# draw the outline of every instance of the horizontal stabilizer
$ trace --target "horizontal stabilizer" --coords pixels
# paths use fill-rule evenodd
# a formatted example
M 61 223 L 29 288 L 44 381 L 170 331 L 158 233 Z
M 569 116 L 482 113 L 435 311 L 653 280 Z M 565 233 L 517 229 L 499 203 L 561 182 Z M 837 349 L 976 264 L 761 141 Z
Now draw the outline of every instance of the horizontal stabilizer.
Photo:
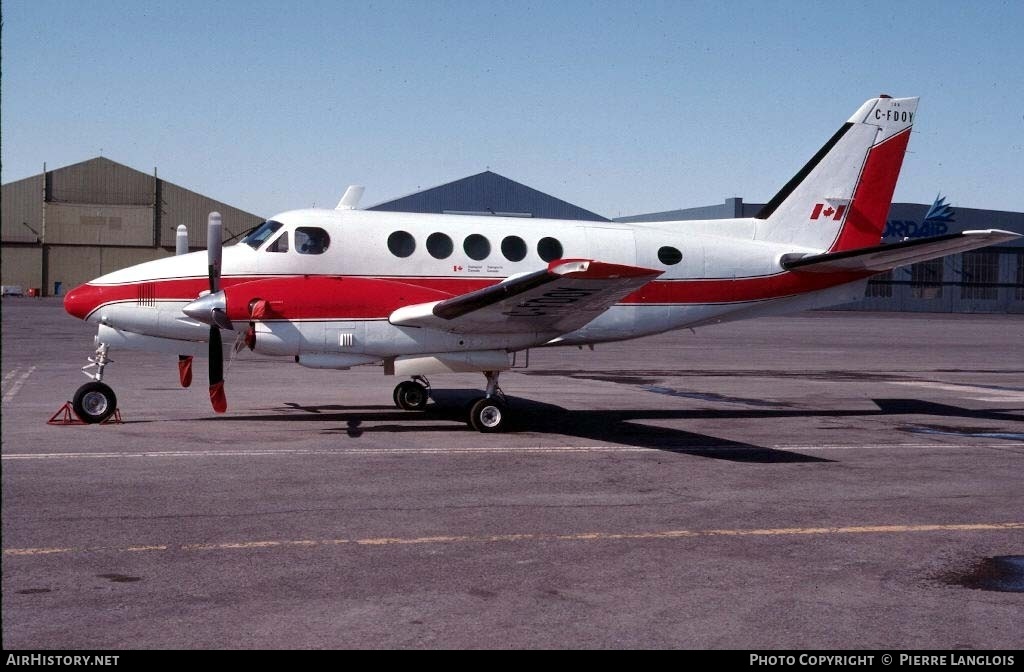
M 416 304 L 398 309 L 390 317 L 390 322 L 397 326 L 424 327 L 465 334 L 528 333 L 557 335 L 576 330 L 589 322 L 626 296 L 664 272 L 658 270 L 587 260 L 558 260 L 550 263 L 547 269 L 513 276 L 500 283 L 459 296 L 437 302 Z
M 860 271 L 883 272 L 898 267 L 987 246 L 1019 238 L 1020 234 L 999 230 L 975 230 L 958 233 L 832 253 L 808 254 L 798 253 L 783 255 L 780 263 L 786 270 L 823 273 Z

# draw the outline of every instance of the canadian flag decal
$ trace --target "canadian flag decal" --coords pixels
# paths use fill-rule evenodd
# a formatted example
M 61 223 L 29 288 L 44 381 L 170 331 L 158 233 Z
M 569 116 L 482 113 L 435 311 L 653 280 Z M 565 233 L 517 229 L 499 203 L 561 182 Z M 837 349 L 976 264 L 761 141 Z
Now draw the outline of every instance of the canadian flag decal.
M 835 208 L 830 205 L 820 203 L 816 203 L 810 216 L 810 220 L 818 220 L 820 217 L 831 218 L 836 221 L 840 221 L 844 215 L 847 205 L 841 205 Z

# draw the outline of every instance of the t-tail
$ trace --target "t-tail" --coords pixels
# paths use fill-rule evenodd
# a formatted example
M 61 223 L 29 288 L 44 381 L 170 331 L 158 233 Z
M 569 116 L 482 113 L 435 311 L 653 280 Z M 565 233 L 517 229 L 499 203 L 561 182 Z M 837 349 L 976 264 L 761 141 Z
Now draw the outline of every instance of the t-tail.
M 866 101 L 810 160 L 757 214 L 757 239 L 822 251 L 837 252 L 876 245 L 880 242 L 916 113 L 919 98 L 893 98 L 885 95 Z

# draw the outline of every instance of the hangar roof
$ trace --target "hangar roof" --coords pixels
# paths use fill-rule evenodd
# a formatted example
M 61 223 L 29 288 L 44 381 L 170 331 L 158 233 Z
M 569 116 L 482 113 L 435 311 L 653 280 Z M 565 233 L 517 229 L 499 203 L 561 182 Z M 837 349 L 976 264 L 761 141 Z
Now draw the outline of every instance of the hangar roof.
M 477 174 L 421 191 L 367 208 L 369 210 L 403 212 L 495 215 L 597 221 L 607 222 L 606 218 L 488 170 Z

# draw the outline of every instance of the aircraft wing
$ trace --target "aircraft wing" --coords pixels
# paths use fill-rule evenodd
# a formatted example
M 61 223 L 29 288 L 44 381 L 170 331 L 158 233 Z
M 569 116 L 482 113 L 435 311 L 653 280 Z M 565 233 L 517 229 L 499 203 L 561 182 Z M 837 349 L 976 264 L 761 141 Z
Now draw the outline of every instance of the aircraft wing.
M 571 332 L 587 324 L 624 297 L 663 273 L 663 271 L 591 260 L 558 260 L 550 263 L 547 269 L 513 276 L 496 285 L 441 301 L 405 306 L 393 312 L 388 320 L 396 326 L 423 327 L 468 334 L 535 333 L 556 335 Z
M 803 272 L 831 272 L 864 271 L 882 272 L 901 266 L 991 245 L 1021 237 L 1018 233 L 991 229 L 987 230 L 971 230 L 958 233 L 831 253 L 808 255 L 784 255 L 781 263 L 784 269 Z

